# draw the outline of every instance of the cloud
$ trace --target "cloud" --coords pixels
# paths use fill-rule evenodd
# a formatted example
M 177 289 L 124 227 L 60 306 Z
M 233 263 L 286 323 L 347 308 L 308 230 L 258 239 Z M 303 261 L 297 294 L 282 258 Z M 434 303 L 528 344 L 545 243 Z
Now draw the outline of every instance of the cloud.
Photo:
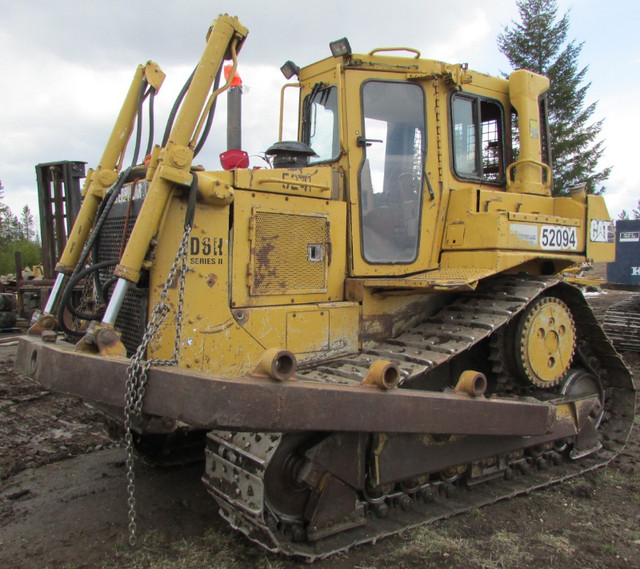
M 0 84 L 5 112 L 0 115 L 0 178 L 5 186 L 5 201 L 16 211 L 26 201 L 36 209 L 34 164 L 58 160 L 82 160 L 94 166 L 99 158 L 137 64 L 152 58 L 158 62 L 169 75 L 158 98 L 157 113 L 161 125 L 177 92 L 202 53 L 208 27 L 218 14 L 209 0 L 193 0 L 187 4 L 171 3 L 160 6 L 149 0 L 112 0 L 109 4 L 76 0 L 42 1 L 4 3 L 0 31 Z M 220 9 L 237 16 L 251 31 L 241 53 L 241 70 L 250 91 L 245 98 L 245 142 L 257 153 L 277 138 L 279 90 L 284 81 L 278 69 L 289 58 L 301 65 L 329 56 L 328 42 L 347 35 L 355 51 L 365 52 L 379 46 L 417 46 L 426 58 L 437 47 L 438 53 L 460 61 L 456 54 L 486 39 L 488 17 L 474 6 L 470 17 L 460 18 L 470 0 L 451 0 L 445 7 L 441 2 L 398 0 L 391 5 L 381 0 L 348 2 L 330 0 L 311 6 L 285 0 L 257 3 L 247 0 L 238 0 Z M 214 148 L 221 135 L 211 135 Z M 509 0 L 498 0 L 498 4 L 509 5 Z M 211 167 L 219 167 L 216 159 Z
M 3 104 L 0 120 L 0 178 L 5 186 L 5 200 L 16 213 L 26 202 L 37 212 L 34 165 L 55 160 L 81 160 L 93 167 L 98 161 L 137 64 L 154 58 L 168 74 L 156 103 L 157 132 L 161 134 L 171 103 L 203 51 L 207 29 L 221 11 L 235 15 L 251 30 L 240 55 L 241 74 L 248 88 L 243 103 L 243 138 L 246 149 L 255 156 L 277 139 L 280 88 L 284 81 L 278 69 L 288 58 L 303 66 L 329 55 L 328 42 L 346 35 L 356 53 L 382 46 L 403 46 L 419 48 L 423 57 L 453 62 L 468 62 L 472 68 L 495 75 L 506 63 L 498 51 L 494 37 L 518 14 L 513 0 L 496 0 L 486 7 L 472 0 L 420 0 L 367 0 L 328 0 L 312 5 L 287 0 L 216 2 L 208 0 L 161 4 L 150 0 L 113 0 L 107 4 L 82 0 L 36 1 L 30 2 L 4 2 L 0 30 L 0 88 Z M 614 166 L 606 198 L 613 213 L 634 204 L 636 190 L 626 164 L 634 164 L 627 132 L 634 103 L 630 98 L 605 105 L 605 95 L 613 92 L 611 80 L 599 82 L 601 68 L 593 66 L 594 91 L 602 101 L 597 112 L 606 118 L 603 132 L 608 150 L 604 164 Z M 607 53 L 602 19 L 576 4 L 570 19 L 580 25 L 571 31 L 603 54 L 608 69 L 612 62 Z M 217 154 L 225 149 L 224 104 L 222 100 L 214 130 L 200 158 L 208 168 L 219 168 Z M 584 26 L 588 16 L 595 19 L 601 33 L 593 35 Z

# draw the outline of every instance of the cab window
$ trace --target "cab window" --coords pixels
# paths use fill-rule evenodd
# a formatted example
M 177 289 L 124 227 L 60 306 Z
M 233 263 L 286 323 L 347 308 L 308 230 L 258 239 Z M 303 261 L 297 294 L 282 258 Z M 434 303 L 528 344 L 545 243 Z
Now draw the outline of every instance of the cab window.
M 314 87 L 309 95 L 304 98 L 303 107 L 302 140 L 315 151 L 316 155 L 310 158 L 310 164 L 335 160 L 340 156 L 340 147 L 338 121 L 338 109 L 337 88 L 333 86 L 324 86 L 318 82 Z
M 504 184 L 504 122 L 502 108 L 498 102 L 484 99 L 465 94 L 460 96 L 456 94 L 451 99 L 453 167 L 455 173 L 459 178 L 479 180 L 489 183 Z
M 414 262 L 418 255 L 425 149 L 425 102 L 423 89 L 418 84 L 372 80 L 364 83 L 361 91 L 363 120 L 362 131 L 357 143 L 363 147 L 363 159 L 359 175 L 362 255 L 366 262 L 381 264 L 408 264 Z

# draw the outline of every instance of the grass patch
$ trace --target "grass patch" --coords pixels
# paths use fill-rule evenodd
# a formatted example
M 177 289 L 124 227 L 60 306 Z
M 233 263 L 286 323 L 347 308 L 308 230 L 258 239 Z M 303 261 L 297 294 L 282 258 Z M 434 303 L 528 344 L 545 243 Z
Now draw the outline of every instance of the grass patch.
M 204 567 L 214 567 L 218 569 L 242 569 L 249 567 L 260 569 L 283 569 L 284 565 L 280 560 L 263 552 L 258 548 L 248 543 L 242 543 L 243 539 L 236 534 L 215 529 L 211 529 L 199 538 L 182 539 L 172 542 L 158 532 L 149 532 L 138 547 L 134 549 L 126 547 L 118 548 L 116 556 L 108 559 L 103 565 L 103 569 L 200 569 Z
M 442 533 L 437 529 L 427 528 L 418 529 L 410 535 L 404 546 L 387 555 L 387 566 L 402 567 L 411 567 L 422 566 L 420 562 L 428 562 L 437 563 L 443 567 L 464 567 L 470 569 L 510 569 L 523 566 L 532 559 L 531 555 L 522 549 L 522 540 L 518 535 L 507 531 L 500 531 L 490 536 L 483 536 L 482 538 L 454 537 L 446 533 Z M 445 526 L 442 531 L 447 531 Z

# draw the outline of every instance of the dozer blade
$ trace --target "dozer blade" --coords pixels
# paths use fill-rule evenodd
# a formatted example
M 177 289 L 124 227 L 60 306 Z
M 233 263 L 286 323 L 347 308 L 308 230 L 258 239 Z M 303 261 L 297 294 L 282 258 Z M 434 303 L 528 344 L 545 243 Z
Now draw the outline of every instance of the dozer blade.
M 552 432 L 556 423 L 554 406 L 540 401 L 476 397 L 460 393 L 445 393 L 400 389 L 382 391 L 375 387 L 359 385 L 330 385 L 307 381 L 277 381 L 258 377 L 218 378 L 174 368 L 157 367 L 150 370 L 143 407 L 144 414 L 181 421 L 198 430 L 227 429 L 287 432 L 302 431 L 392 432 L 405 433 L 507 435 L 533 436 Z M 64 344 L 46 344 L 34 337 L 20 338 L 17 371 L 34 379 L 49 389 L 109 406 L 122 407 L 125 395 L 125 385 L 128 360 L 117 358 L 106 358 L 74 351 L 74 347 Z

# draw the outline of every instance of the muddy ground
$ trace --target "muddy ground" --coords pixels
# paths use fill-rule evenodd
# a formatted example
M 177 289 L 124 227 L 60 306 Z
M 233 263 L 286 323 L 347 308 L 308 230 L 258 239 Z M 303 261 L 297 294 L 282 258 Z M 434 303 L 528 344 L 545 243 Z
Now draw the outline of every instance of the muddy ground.
M 134 550 L 128 546 L 124 451 L 119 441 L 111 438 L 103 417 L 88 404 L 53 394 L 12 372 L 15 344 L 10 336 L 0 336 L 0 566 L 7 569 L 78 568 L 225 568 L 256 567 L 288 569 L 307 565 L 263 552 L 225 526 L 200 482 L 202 464 L 156 470 L 138 462 L 136 469 L 139 544 Z M 315 564 L 316 569 L 433 568 L 528 568 L 640 568 L 640 429 L 637 423 L 626 450 L 609 466 L 558 486 L 503 502 L 394 537 Z M 589 299 L 600 316 L 608 306 L 628 293 L 612 291 Z M 622 353 L 638 383 L 640 376 L 640 354 Z

